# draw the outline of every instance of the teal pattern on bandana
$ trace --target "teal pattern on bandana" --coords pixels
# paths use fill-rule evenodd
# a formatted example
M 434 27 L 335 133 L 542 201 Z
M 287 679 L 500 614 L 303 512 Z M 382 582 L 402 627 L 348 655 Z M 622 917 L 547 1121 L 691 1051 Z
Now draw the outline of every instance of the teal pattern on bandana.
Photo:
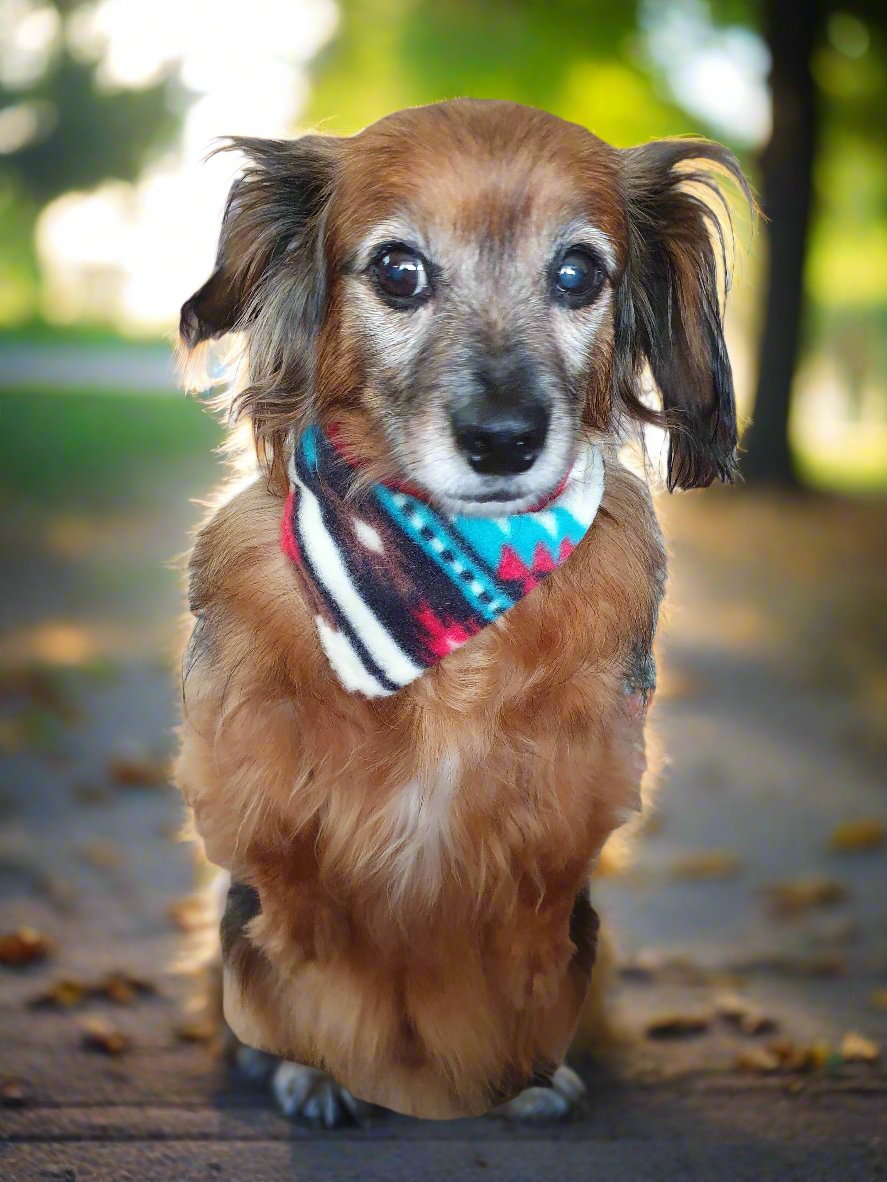
M 604 493 L 604 463 L 600 450 L 592 445 L 582 452 L 560 490 L 546 504 L 525 513 L 491 517 L 451 516 L 432 506 L 412 489 L 379 484 L 352 493 L 354 467 L 334 438 L 313 426 L 294 442 L 290 470 L 291 489 L 282 523 L 282 548 L 297 568 L 314 616 L 320 642 L 344 688 L 371 698 L 393 694 L 458 648 L 520 600 L 567 559 L 591 527 Z

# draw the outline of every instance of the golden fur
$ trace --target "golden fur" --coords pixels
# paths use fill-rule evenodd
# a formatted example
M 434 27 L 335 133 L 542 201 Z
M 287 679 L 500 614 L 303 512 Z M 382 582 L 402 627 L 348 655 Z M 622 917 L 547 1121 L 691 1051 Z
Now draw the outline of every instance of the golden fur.
M 183 742 L 177 772 L 211 860 L 258 889 L 263 910 L 248 932 L 264 961 L 254 969 L 251 1001 L 235 1002 L 228 1019 L 243 1040 L 302 1062 L 321 1062 L 359 1096 L 414 1115 L 449 1116 L 486 1111 L 497 1098 L 491 1080 L 509 1095 L 544 1067 L 562 1062 L 588 981 L 567 971 L 576 951 L 569 937 L 569 916 L 605 838 L 640 806 L 639 728 L 629 713 L 624 682 L 638 639 L 651 632 L 662 584 L 664 556 L 648 493 L 636 479 L 611 463 L 599 520 L 568 563 L 482 635 L 393 698 L 371 702 L 346 693 L 333 678 L 278 539 L 282 502 L 257 481 L 217 512 L 201 533 L 192 560 L 201 639 L 188 664 Z M 242 997 L 236 983 L 227 982 L 228 997 Z
M 479 1113 L 560 1065 L 573 1036 L 594 959 L 597 921 L 586 897 L 590 869 L 608 836 L 640 808 L 644 725 L 630 692 L 649 653 L 665 576 L 664 547 L 646 486 L 618 464 L 614 425 L 623 411 L 650 418 L 637 396 L 638 371 L 649 361 L 662 388 L 672 432 L 672 480 L 688 486 L 730 474 L 736 438 L 732 394 L 715 303 L 710 211 L 684 188 L 674 164 L 697 157 L 735 167 L 724 150 L 698 142 L 619 153 L 578 127 L 508 104 L 457 103 L 399 114 L 347 142 L 312 136 L 294 145 L 239 141 L 253 163 L 229 204 L 215 276 L 183 308 L 182 333 L 190 348 L 237 328 L 247 335 L 250 377 L 238 405 L 251 418 L 267 472 L 215 511 L 198 536 L 191 561 L 191 605 L 196 621 L 184 662 L 184 714 L 177 774 L 209 856 L 243 888 L 225 928 L 226 1016 L 242 1041 L 327 1070 L 359 1097 L 417 1116 L 448 1117 Z M 337 277 L 350 249 L 373 221 L 408 202 L 470 243 L 479 235 L 505 249 L 533 227 L 567 216 L 578 201 L 613 240 L 620 272 L 586 367 L 581 428 L 606 447 L 605 495 L 594 525 L 570 559 L 501 619 L 390 699 L 364 700 L 339 686 L 321 650 L 311 615 L 279 543 L 287 431 L 308 421 L 337 419 L 376 477 L 398 473 L 383 426 L 393 409 L 367 375 L 366 347 Z M 318 258 L 327 260 L 325 286 L 309 291 Z M 290 168 L 300 170 L 299 209 L 291 208 Z

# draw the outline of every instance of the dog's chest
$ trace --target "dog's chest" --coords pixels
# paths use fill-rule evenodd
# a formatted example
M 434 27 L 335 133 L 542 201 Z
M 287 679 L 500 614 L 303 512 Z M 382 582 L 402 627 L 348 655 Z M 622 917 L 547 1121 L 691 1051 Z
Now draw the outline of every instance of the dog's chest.
M 417 774 L 395 789 L 383 809 L 382 838 L 387 847 L 381 855 L 392 896 L 398 898 L 414 892 L 428 896 L 437 894 L 445 868 L 456 854 L 458 819 L 463 803 L 460 798 L 462 768 L 459 752 L 452 750 L 445 753 L 436 764 L 426 771 Z

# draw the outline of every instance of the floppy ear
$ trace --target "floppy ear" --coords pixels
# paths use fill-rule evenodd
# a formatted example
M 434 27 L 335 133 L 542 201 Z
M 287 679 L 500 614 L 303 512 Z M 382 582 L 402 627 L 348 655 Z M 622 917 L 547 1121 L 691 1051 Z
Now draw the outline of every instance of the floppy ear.
M 220 150 L 238 150 L 247 158 L 243 174 L 232 186 L 224 213 L 214 273 L 181 308 L 180 337 L 188 354 L 205 342 L 235 330 L 247 333 L 247 382 L 233 397 L 230 419 L 250 418 L 258 458 L 269 476 L 269 486 L 283 492 L 286 487 L 285 456 L 287 434 L 294 425 L 311 417 L 317 337 L 323 320 L 327 288 L 326 262 L 323 246 L 326 213 L 335 182 L 344 141 L 333 137 L 309 135 L 293 141 L 233 137 Z
M 309 135 L 295 141 L 269 140 L 246 137 L 230 137 L 219 151 L 237 150 L 247 158 L 243 174 L 232 186 L 225 206 L 214 272 L 180 309 L 180 336 L 188 349 L 247 325 L 256 312 L 260 288 L 268 286 L 283 267 L 300 280 L 301 300 L 307 313 L 316 313 L 323 302 L 323 274 L 317 274 L 318 241 L 323 212 L 330 193 L 341 142 L 332 137 Z
M 725 297 L 729 282 L 725 226 L 732 232 L 728 207 L 716 179 L 718 173 L 732 177 L 753 209 L 752 193 L 733 154 L 719 145 L 702 140 L 666 140 L 623 151 L 623 178 L 630 247 L 617 300 L 617 393 L 630 413 L 643 420 L 663 423 L 669 430 L 668 489 L 706 487 L 716 479 L 731 481 L 736 477 L 737 424 L 731 367 L 724 340 L 721 288 Z M 639 377 L 646 361 L 661 394 L 664 414 L 660 417 L 643 404 L 637 393 Z

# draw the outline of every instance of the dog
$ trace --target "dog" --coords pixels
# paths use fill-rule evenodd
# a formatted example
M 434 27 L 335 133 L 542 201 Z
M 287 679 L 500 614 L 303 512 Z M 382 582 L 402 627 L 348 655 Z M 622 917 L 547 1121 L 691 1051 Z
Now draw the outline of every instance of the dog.
M 225 1017 L 242 1044 L 278 1056 L 277 1094 L 292 1116 L 333 1126 L 370 1103 L 422 1118 L 481 1114 L 504 1103 L 533 1114 L 546 1086 L 565 1112 L 582 1091 L 563 1063 L 587 999 L 598 937 L 588 878 L 605 841 L 641 808 L 644 720 L 655 682 L 652 647 L 667 565 L 648 486 L 618 460 L 627 432 L 650 423 L 669 431 L 668 488 L 700 488 L 736 476 L 737 417 L 722 317 L 729 219 L 719 185 L 726 175 L 753 201 L 737 161 L 726 148 L 700 139 L 665 140 L 622 151 L 556 116 L 507 102 L 456 100 L 392 114 L 350 138 L 311 134 L 292 140 L 232 139 L 246 163 L 228 198 L 213 275 L 181 308 L 180 339 L 191 361 L 230 333 L 241 343 L 245 378 L 232 397 L 232 417 L 251 424 L 258 473 L 216 509 L 198 534 L 189 565 L 192 629 L 185 654 L 182 735 L 176 773 L 209 859 L 231 875 L 222 929 Z M 591 456 L 601 481 L 591 523 L 564 559 L 520 570 L 530 591 L 481 628 L 473 615 L 445 622 L 442 659 L 373 662 L 337 616 L 352 610 L 333 584 L 315 529 L 375 562 L 375 602 L 417 604 L 439 569 L 404 565 L 389 515 L 412 505 L 404 529 L 427 511 L 471 537 L 472 522 L 539 522 L 575 482 L 579 454 Z M 327 460 L 316 487 L 309 481 L 321 447 Z M 317 499 L 341 479 L 342 495 L 324 505 Z M 645 395 L 645 374 L 656 384 L 661 408 Z

